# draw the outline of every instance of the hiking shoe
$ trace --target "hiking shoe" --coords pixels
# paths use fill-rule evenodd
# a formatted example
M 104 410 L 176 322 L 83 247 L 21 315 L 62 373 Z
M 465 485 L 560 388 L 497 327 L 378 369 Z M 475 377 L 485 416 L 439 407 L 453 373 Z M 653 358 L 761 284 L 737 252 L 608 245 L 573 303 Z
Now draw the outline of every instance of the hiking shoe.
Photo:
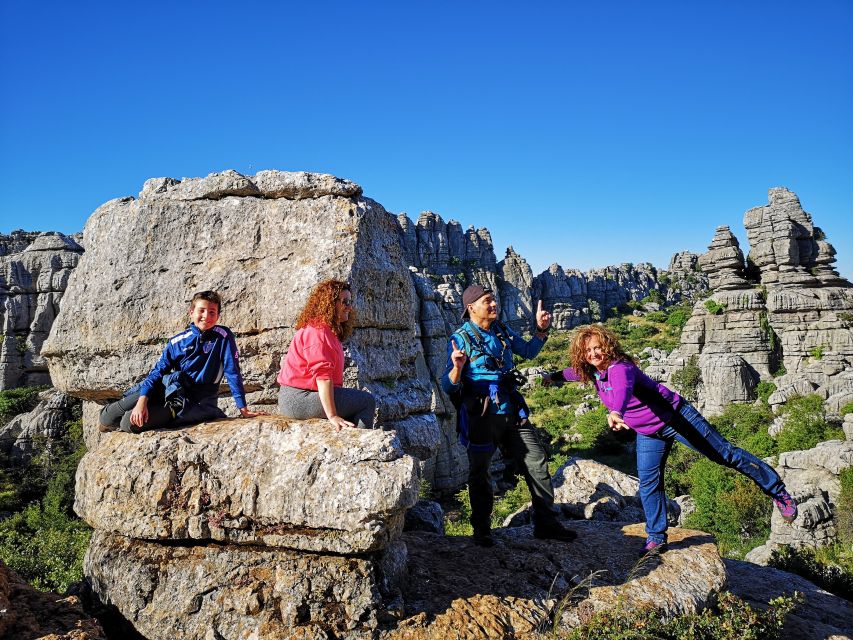
M 648 539 L 644 545 L 640 554 L 640 557 L 653 556 L 659 555 L 666 550 L 666 543 Z
M 790 524 L 794 521 L 798 513 L 797 504 L 787 491 L 783 489 L 776 494 L 773 499 L 775 505 L 779 511 L 781 516 L 784 521 Z
M 486 548 L 495 546 L 495 541 L 492 536 L 490 531 L 480 532 L 475 531 L 472 537 L 472 541 L 475 545 Z
M 557 521 L 553 521 L 543 524 L 535 525 L 533 534 L 536 539 L 548 539 L 569 542 L 573 541 L 577 536 L 576 532 L 565 527 Z
M 113 424 L 107 425 L 105 425 L 101 423 L 99 423 L 99 432 L 104 433 L 115 431 L 118 429 L 118 425 Z

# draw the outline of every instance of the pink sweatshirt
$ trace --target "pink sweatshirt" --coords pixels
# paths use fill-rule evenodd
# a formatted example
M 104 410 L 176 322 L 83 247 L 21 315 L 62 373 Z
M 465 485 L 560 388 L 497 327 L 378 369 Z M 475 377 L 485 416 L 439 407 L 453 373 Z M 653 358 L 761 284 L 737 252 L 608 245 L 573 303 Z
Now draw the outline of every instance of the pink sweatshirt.
M 279 385 L 317 391 L 317 379 L 331 380 L 335 386 L 343 386 L 344 356 L 343 349 L 340 341 L 331 329 L 324 324 L 306 326 L 297 331 L 284 358 L 277 379 Z

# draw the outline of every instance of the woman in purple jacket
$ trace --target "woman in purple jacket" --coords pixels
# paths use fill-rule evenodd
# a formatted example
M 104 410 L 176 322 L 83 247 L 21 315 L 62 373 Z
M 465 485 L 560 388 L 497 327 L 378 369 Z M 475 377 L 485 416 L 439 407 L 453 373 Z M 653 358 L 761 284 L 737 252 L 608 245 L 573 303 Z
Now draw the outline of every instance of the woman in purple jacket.
M 570 346 L 571 367 L 544 377 L 543 384 L 568 381 L 593 382 L 601 400 L 609 412 L 607 418 L 610 429 L 617 430 L 632 428 L 637 434 L 636 446 L 640 496 L 646 517 L 647 540 L 642 553 L 659 553 L 665 549 L 667 522 L 666 500 L 664 484 L 664 467 L 674 441 L 681 442 L 717 463 L 736 470 L 748 477 L 773 499 L 784 520 L 791 523 L 797 515 L 797 506 L 774 469 L 750 453 L 733 445 L 720 435 L 692 405 L 672 390 L 646 376 L 623 350 L 613 332 L 600 325 L 589 325 L 578 330 Z

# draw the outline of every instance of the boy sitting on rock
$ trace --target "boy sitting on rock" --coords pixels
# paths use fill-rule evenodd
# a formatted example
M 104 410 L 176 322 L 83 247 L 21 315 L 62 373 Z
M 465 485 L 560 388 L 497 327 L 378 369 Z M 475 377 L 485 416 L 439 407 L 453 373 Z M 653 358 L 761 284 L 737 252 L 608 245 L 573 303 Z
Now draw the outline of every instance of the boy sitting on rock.
M 178 426 L 226 417 L 225 413 L 216 405 L 220 381 L 225 376 L 242 417 L 248 418 L 260 415 L 247 409 L 235 338 L 229 328 L 216 325 L 221 309 L 221 298 L 215 291 L 201 291 L 193 296 L 189 312 L 191 323 L 187 329 L 170 339 L 158 362 L 144 381 L 127 391 L 121 399 L 106 406 L 100 413 L 100 430 L 104 432 L 116 430 L 135 433 L 164 426 Z

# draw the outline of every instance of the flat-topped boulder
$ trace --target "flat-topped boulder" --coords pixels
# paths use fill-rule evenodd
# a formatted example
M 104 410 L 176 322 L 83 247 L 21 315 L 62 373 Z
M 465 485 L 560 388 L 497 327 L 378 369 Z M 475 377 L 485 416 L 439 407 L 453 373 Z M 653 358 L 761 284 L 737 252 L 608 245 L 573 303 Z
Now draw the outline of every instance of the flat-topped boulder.
M 202 540 L 281 547 L 328 553 L 362 553 L 387 547 L 401 532 L 406 510 L 416 503 L 419 485 L 417 462 L 404 454 L 393 432 L 350 428 L 337 431 L 326 421 L 292 421 L 276 416 L 264 416 L 252 419 L 221 420 L 184 429 L 151 431 L 138 435 L 116 432 L 103 436 L 97 449 L 86 453 L 77 470 L 75 512 L 95 529 L 140 539 L 181 541 Z

